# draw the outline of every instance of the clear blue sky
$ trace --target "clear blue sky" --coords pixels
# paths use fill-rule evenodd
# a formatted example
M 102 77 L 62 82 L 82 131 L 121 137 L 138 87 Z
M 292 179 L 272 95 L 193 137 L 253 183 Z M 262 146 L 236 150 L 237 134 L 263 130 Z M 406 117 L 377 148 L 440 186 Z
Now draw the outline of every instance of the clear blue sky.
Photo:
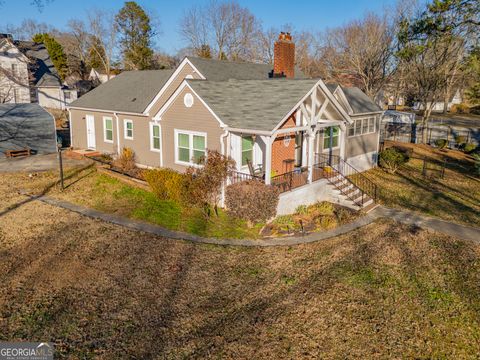
M 308 29 L 314 31 L 336 26 L 363 15 L 366 11 L 381 11 L 384 7 L 391 8 L 395 0 L 277 0 L 273 1 L 259 0 L 237 0 L 240 4 L 250 9 L 263 23 L 265 27 L 279 27 L 284 24 L 292 24 L 296 30 Z M 62 29 L 70 18 L 84 19 L 87 9 L 96 8 L 106 9 L 115 12 L 123 6 L 123 1 L 111 0 L 50 0 L 41 12 L 36 7 L 31 5 L 32 0 L 4 0 L 0 7 L 0 28 L 4 28 L 8 24 L 18 24 L 25 18 L 30 18 L 51 24 L 56 27 Z M 153 10 L 158 16 L 160 20 L 162 33 L 156 38 L 157 47 L 170 53 L 174 53 L 185 45 L 178 33 L 178 22 L 182 15 L 184 9 L 188 9 L 193 4 L 199 4 L 208 2 L 199 0 L 136 0 L 147 10 Z

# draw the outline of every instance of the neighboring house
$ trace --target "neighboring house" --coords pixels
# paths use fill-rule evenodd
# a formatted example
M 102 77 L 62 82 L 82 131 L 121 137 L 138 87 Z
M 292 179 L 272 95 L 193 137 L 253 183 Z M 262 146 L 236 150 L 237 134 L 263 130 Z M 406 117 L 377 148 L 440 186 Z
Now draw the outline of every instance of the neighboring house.
M 0 104 L 0 152 L 3 153 L 8 150 L 20 150 L 28 147 L 36 153 L 53 153 L 57 151 L 56 139 L 55 122 L 51 114 L 37 104 L 26 103 L 22 104 L 9 103 L 7 104 Z
M 112 79 L 116 76 L 117 76 L 119 72 L 115 70 L 111 72 L 110 76 L 102 69 L 98 69 L 92 68 L 89 75 L 89 80 L 90 80 L 97 83 L 102 84 Z
M 451 97 L 447 105 L 447 109 L 449 112 L 451 108 L 454 104 L 455 105 L 461 104 L 463 100 L 462 93 L 458 88 L 453 95 Z M 433 104 L 433 111 L 436 112 L 440 111 L 444 111 L 445 102 L 443 101 L 438 101 Z M 419 102 L 415 102 L 413 108 L 413 109 L 417 111 L 420 110 L 424 110 L 424 108 L 423 103 Z M 430 107 L 431 102 L 428 102 L 426 107 Z
M 0 34 L 0 65 L 2 68 L 0 75 L 0 101 L 6 103 L 37 103 L 43 107 L 58 109 L 65 109 L 66 105 L 73 101 L 77 98 L 77 91 L 68 87 L 62 83 L 44 45 L 42 44 L 29 41 L 14 41 L 10 35 L 6 34 Z
M 325 176 L 320 175 L 328 162 L 336 170 L 340 171 L 338 164 L 353 169 L 365 170 L 375 165 L 378 151 L 379 120 L 382 110 L 357 88 L 345 88 L 333 85 L 325 85 L 321 79 L 306 79 L 302 72 L 294 67 L 294 45 L 288 34 L 282 34 L 275 44 L 274 66 L 266 64 L 241 63 L 186 57 L 175 70 L 137 71 L 125 72 L 88 93 L 69 106 L 73 149 L 94 149 L 101 152 L 120 153 L 123 146 L 135 150 L 137 165 L 148 167 L 166 167 L 181 171 L 192 165 L 210 149 L 232 157 L 237 163 L 237 172 L 230 182 L 252 177 L 251 168 L 259 169 L 260 176 L 265 183 L 279 186 L 282 192 L 279 213 L 293 211 L 295 206 L 323 199 L 340 199 L 340 195 L 332 190 Z M 347 197 L 358 200 L 352 193 Z

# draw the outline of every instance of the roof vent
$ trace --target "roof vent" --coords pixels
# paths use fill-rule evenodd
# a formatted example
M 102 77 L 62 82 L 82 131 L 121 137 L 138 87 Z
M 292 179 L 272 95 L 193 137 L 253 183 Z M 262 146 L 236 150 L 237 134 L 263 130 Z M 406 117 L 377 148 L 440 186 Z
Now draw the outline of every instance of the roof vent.
M 136 98 L 134 98 L 130 101 L 135 102 L 136 100 Z

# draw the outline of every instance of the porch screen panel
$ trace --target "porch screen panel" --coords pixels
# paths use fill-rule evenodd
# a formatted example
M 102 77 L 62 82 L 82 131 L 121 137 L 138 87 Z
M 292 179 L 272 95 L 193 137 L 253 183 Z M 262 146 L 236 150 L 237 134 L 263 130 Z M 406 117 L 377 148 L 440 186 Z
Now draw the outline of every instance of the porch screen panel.
M 242 166 L 246 166 L 248 164 L 247 160 L 251 162 L 252 162 L 253 158 L 253 138 L 250 136 L 245 136 L 247 137 L 242 137 Z
M 336 127 L 332 127 L 333 131 L 332 136 L 332 148 L 334 148 L 338 147 L 339 135 L 339 128 L 337 125 Z M 329 127 L 325 129 L 324 136 L 324 147 L 322 148 L 326 149 L 330 148 L 330 127 Z

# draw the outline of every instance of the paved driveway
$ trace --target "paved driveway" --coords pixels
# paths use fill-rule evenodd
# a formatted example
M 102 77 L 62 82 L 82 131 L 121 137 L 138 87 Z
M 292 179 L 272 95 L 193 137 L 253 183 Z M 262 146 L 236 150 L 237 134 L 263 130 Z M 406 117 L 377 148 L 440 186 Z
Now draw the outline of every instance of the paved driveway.
M 58 169 L 59 165 L 57 154 L 40 155 L 36 155 L 18 158 L 0 158 L 0 172 L 17 172 L 21 171 L 30 172 L 38 172 Z M 81 166 L 89 164 L 89 160 L 79 160 L 67 158 L 63 158 L 63 162 L 64 166 Z

